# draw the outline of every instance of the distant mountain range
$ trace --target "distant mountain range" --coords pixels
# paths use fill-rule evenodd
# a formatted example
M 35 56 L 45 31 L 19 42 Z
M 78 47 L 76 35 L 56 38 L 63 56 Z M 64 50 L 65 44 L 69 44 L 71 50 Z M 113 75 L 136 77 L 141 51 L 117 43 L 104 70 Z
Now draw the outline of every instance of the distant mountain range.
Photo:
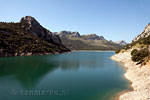
M 18 56 L 35 55 L 52 54 L 66 52 L 71 51 L 65 47 L 62 43 L 58 35 L 56 35 L 51 32 L 42 26 L 41 26 L 39 22 L 37 22 L 34 18 L 30 16 L 25 16 L 27 17 L 23 17 L 20 22 L 16 23 L 10 23 L 0 22 L 0 57 L 9 56 Z
M 59 32 L 55 32 L 53 33 L 59 35 L 62 42 L 66 47 L 72 50 L 115 50 L 123 47 L 123 46 L 114 42 L 106 40 L 103 36 L 99 36 L 95 34 L 82 35 L 81 36 L 79 32 L 63 31 Z

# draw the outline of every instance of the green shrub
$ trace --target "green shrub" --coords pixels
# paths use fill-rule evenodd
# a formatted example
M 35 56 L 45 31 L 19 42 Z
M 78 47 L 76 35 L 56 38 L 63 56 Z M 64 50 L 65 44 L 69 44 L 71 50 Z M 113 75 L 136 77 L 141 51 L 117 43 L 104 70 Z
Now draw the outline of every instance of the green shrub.
M 141 62 L 142 63 L 146 57 L 148 57 L 150 54 L 149 50 L 145 48 L 146 49 L 142 49 L 138 51 L 135 51 L 134 49 L 134 53 L 132 55 L 132 61 L 137 62 Z
M 138 51 L 139 50 L 135 49 L 131 51 L 131 55 L 133 55 L 137 53 Z
M 117 49 L 115 52 L 117 55 L 120 51 L 120 49 Z

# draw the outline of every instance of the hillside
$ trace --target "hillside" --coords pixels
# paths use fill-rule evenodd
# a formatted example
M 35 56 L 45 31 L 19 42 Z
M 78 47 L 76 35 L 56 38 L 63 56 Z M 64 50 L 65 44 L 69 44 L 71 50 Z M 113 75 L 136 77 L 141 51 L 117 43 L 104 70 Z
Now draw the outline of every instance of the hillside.
M 95 34 L 81 35 L 80 36 L 79 32 L 78 32 L 63 31 L 59 32 L 54 32 L 54 33 L 59 35 L 62 42 L 66 47 L 72 50 L 114 50 L 122 48 L 123 46 L 118 44 L 111 41 L 106 40 L 103 36 L 99 36 Z
M 20 22 L 16 23 L 10 23 L 0 22 L 0 57 L 9 56 L 18 56 L 33 55 L 37 55 L 50 54 L 66 52 L 71 51 L 68 49 L 62 44 L 60 39 L 59 36 L 54 34 L 40 25 L 34 18 L 30 16 L 25 16 L 27 17 L 23 17 Z
M 131 43 L 127 45 L 122 49 L 121 50 L 117 50 L 115 55 L 111 57 L 112 59 L 116 61 L 121 62 L 123 63 L 126 70 L 125 77 L 129 80 L 130 80 L 132 84 L 131 85 L 133 89 L 132 91 L 124 93 L 125 94 L 120 95 L 119 100 L 149 100 L 150 98 L 150 63 L 150 24 L 147 24 L 143 32 L 140 34 L 134 39 L 133 39 L 132 43 Z
M 127 45 L 129 43 L 127 43 L 123 40 L 119 41 L 114 42 L 121 45 Z
M 143 31 L 143 32 L 133 39 L 132 43 L 131 43 L 127 45 L 122 49 L 118 51 L 116 51 L 116 53 L 123 52 L 125 52 L 130 51 L 131 53 L 132 59 L 133 61 L 138 63 L 138 64 L 142 63 L 140 64 L 145 64 L 148 60 L 149 62 L 150 56 L 150 24 L 147 24 Z

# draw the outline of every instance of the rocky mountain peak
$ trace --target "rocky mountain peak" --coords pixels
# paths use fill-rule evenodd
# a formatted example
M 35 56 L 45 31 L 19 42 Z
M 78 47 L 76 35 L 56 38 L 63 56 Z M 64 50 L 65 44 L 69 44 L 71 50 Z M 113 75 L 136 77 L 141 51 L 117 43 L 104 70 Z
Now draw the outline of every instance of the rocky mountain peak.
M 54 33 L 59 35 L 61 37 L 71 36 L 74 37 L 80 37 L 80 36 L 79 32 L 75 32 L 67 31 L 63 31 L 59 32 L 54 32 Z
M 54 34 L 53 33 L 42 26 L 40 24 L 34 17 L 30 16 L 26 16 L 22 18 L 21 17 L 20 23 L 21 23 L 24 25 L 22 26 L 23 28 L 26 23 L 28 26 L 26 28 L 27 31 L 40 38 L 43 40 L 48 41 L 46 42 L 51 42 L 55 44 L 62 45 L 61 41 L 58 35 Z
M 106 39 L 102 36 L 99 36 L 95 34 L 89 34 L 87 35 L 83 35 L 82 37 L 87 40 L 104 40 Z
M 75 37 L 80 37 L 80 36 L 79 32 L 72 32 L 72 36 Z
M 33 26 L 42 26 L 40 24 L 34 17 L 30 16 L 24 16 L 26 17 L 21 18 L 20 22 L 23 23 L 28 24 L 29 25 L 28 29 L 32 27 Z
M 144 29 L 144 31 L 133 40 L 133 42 L 137 41 L 142 38 L 146 38 L 146 37 L 150 36 L 150 22 L 149 25 L 148 23 Z
M 120 45 L 126 45 L 127 43 L 123 40 L 115 42 Z

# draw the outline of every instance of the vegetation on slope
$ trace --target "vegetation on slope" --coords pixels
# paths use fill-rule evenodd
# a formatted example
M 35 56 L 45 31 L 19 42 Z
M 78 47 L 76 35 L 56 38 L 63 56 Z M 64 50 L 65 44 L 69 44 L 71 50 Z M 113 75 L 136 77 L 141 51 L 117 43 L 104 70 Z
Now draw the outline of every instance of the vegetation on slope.
M 105 40 L 86 40 L 81 38 L 75 37 L 71 37 L 67 36 L 69 37 L 61 37 L 61 40 L 64 45 L 68 48 L 72 50 L 112 50 L 121 49 L 122 47 L 121 45 Z
M 132 61 L 137 62 L 137 64 L 145 64 L 145 61 L 146 63 L 149 59 L 150 61 L 150 47 L 149 49 L 150 41 L 150 36 L 149 36 L 145 38 L 141 38 L 137 41 L 133 42 L 132 43 L 125 46 L 124 47 L 123 49 L 117 50 L 116 49 L 116 53 L 123 52 L 127 50 L 132 49 L 134 49 L 131 51 Z M 132 48 L 137 48 L 135 49 Z
M 26 30 L 27 24 L 19 23 L 7 23 L 1 22 L 0 25 L 0 56 L 13 56 L 28 55 L 30 52 L 30 55 L 36 55 L 50 53 L 54 53 L 58 52 L 59 53 L 63 52 L 68 51 L 68 49 L 50 43 L 40 39 L 27 31 Z
M 138 62 L 138 64 L 142 63 L 146 60 L 145 59 L 150 57 L 150 51 L 146 48 L 139 50 L 136 49 L 132 50 L 131 54 L 132 56 L 132 61 L 137 62 Z

